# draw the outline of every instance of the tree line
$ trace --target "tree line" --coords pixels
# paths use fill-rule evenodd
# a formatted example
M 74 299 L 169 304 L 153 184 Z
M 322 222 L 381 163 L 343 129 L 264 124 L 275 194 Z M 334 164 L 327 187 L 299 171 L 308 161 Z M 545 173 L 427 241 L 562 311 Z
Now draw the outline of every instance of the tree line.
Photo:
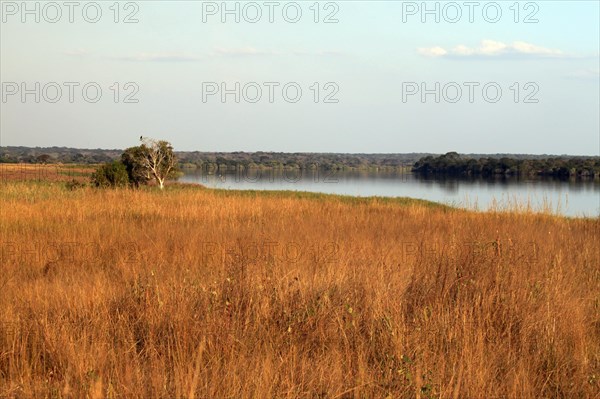
M 227 152 L 175 151 L 180 167 L 188 169 L 206 168 L 211 169 L 235 169 L 239 168 L 312 169 L 316 167 L 329 170 L 385 169 L 390 170 L 409 167 L 416 161 L 427 154 L 421 153 L 389 154 L 355 154 L 333 153 L 291 153 L 259 151 L 255 152 L 247 152 L 241 151 Z M 123 150 L 105 149 L 79 149 L 63 147 L 0 147 L 0 163 L 10 163 L 53 164 L 57 163 L 70 164 L 99 164 L 120 159 Z
M 487 177 L 498 176 L 547 177 L 566 178 L 572 177 L 583 178 L 600 178 L 600 157 L 562 157 L 531 159 L 518 159 L 507 157 L 497 158 L 487 157 L 477 158 L 462 156 L 455 152 L 450 152 L 440 156 L 426 156 L 415 163 L 412 169 L 413 173 L 425 176 L 438 175 L 457 177 Z
M 338 170 L 377 170 L 394 171 L 412 167 L 415 173 L 425 175 L 470 176 L 486 177 L 499 175 L 510 176 L 543 176 L 566 177 L 570 176 L 587 177 L 598 176 L 598 167 L 599 157 L 537 154 L 469 154 L 459 155 L 454 152 L 442 155 L 425 153 L 375 154 L 316 153 L 248 152 L 239 151 L 232 152 L 172 151 L 180 169 L 201 169 L 209 171 L 247 169 L 309 169 Z M 127 159 L 123 159 L 124 150 L 112 149 L 79 149 L 64 147 L 0 147 L 0 163 L 67 164 L 102 164 L 118 161 L 126 165 Z M 140 185 L 139 177 L 128 175 L 128 184 Z M 119 173 L 121 167 L 117 165 L 114 173 Z M 129 153 L 132 149 L 126 149 L 124 153 Z

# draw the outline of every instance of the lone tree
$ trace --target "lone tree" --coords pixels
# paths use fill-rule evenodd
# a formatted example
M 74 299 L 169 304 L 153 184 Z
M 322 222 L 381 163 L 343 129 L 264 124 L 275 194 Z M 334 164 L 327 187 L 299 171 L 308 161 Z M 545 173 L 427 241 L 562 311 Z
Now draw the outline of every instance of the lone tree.
M 177 159 L 174 154 L 172 145 L 168 142 L 163 140 L 157 140 L 149 138 L 141 137 L 142 145 L 138 147 L 134 147 L 130 149 L 135 161 L 138 165 L 132 168 L 140 178 L 154 178 L 161 189 L 163 189 L 165 180 L 176 176 L 177 170 Z
M 152 178 L 149 170 L 145 168 L 142 161 L 140 161 L 146 157 L 146 150 L 141 146 L 137 146 L 135 147 L 127 148 L 121 156 L 121 162 L 126 168 L 130 184 L 135 187 L 147 184 Z
M 155 180 L 160 189 L 164 189 L 164 184 L 167 179 L 177 177 L 179 172 L 178 168 L 177 159 L 174 154 L 172 145 L 166 141 L 147 138 L 140 136 L 142 143 L 140 146 L 127 148 L 121 156 L 120 161 L 116 161 L 104 165 L 99 168 L 92 178 L 92 182 L 98 187 L 121 186 L 129 184 L 134 187 L 147 184 L 150 180 Z

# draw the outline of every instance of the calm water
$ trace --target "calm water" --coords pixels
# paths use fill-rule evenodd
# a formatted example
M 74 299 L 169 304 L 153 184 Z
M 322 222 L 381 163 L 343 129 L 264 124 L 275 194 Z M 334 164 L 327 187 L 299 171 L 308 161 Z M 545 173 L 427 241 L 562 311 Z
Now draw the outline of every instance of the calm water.
M 198 170 L 186 172 L 178 181 L 192 183 L 199 183 L 212 188 L 260 190 L 290 190 L 364 196 L 408 197 L 424 199 L 474 209 L 485 210 L 492 207 L 503 208 L 516 204 L 529 205 L 535 210 L 549 209 L 558 213 L 571 216 L 600 216 L 600 182 L 594 181 L 523 180 L 514 178 L 489 180 L 485 179 L 424 179 L 408 173 L 392 172 L 382 172 L 274 171 L 270 170 L 232 171 L 210 174 Z

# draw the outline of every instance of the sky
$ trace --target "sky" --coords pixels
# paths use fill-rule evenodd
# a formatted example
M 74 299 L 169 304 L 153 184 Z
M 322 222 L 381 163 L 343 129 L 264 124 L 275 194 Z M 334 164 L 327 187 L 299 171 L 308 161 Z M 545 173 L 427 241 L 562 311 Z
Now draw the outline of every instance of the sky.
M 288 1 L 225 2 L 195 1 L 75 2 L 70 7 L 63 2 L 1 1 L 0 37 L 0 146 L 62 146 L 82 148 L 124 148 L 139 144 L 139 135 L 168 140 L 179 151 L 259 151 L 374 153 L 432 152 L 600 155 L 600 10 L 598 1 L 473 2 L 423 1 Z

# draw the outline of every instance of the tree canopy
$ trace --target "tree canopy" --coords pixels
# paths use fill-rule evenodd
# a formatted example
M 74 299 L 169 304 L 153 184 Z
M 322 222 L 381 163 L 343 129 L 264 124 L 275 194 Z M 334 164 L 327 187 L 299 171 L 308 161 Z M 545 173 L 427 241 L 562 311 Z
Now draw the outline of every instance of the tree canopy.
M 120 160 L 105 164 L 92 176 L 92 181 L 96 186 L 100 187 L 129 185 L 133 187 L 137 187 L 147 184 L 153 179 L 162 190 L 166 180 L 175 177 L 178 171 L 177 159 L 174 153 L 172 145 L 167 141 L 141 137 L 142 145 L 128 148 L 121 155 Z M 113 178 L 113 177 L 118 172 L 119 178 Z M 127 180 L 123 183 L 123 174 Z

